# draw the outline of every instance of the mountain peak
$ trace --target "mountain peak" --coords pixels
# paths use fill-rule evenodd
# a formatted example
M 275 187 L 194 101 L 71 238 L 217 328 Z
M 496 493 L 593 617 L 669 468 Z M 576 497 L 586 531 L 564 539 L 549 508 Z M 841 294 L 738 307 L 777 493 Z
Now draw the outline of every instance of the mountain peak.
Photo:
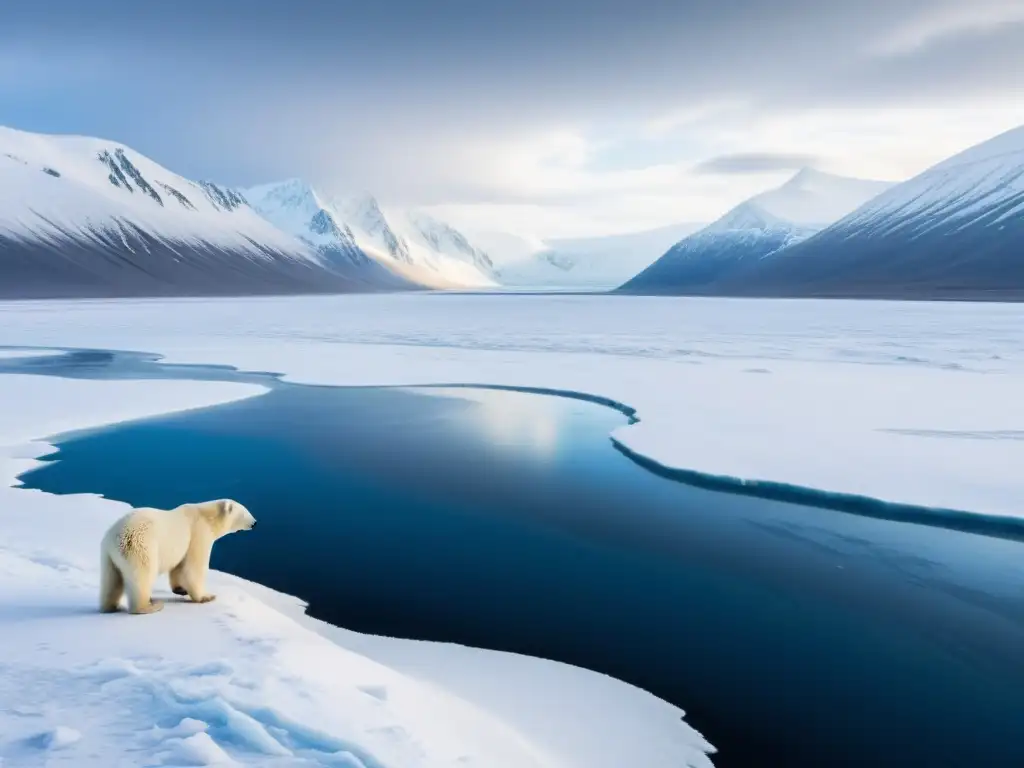
M 827 173 L 810 166 L 804 166 L 795 173 L 783 186 L 790 187 L 803 187 L 812 185 L 819 182 L 843 179 L 842 177 Z
M 255 199 L 273 198 L 280 201 L 289 200 L 296 201 L 304 199 L 317 199 L 317 193 L 305 180 L 298 178 L 291 178 L 282 181 L 255 186 L 246 190 L 246 196 Z
M 892 186 L 890 182 L 853 178 L 829 173 L 805 166 L 783 185 L 755 196 L 748 202 L 755 202 L 764 211 L 784 221 L 801 226 L 820 229 L 837 220 Z
M 783 229 L 789 227 L 788 223 L 776 216 L 753 200 L 748 200 L 736 206 L 719 219 L 701 231 L 706 234 L 740 230 L 764 230 Z
M 832 188 L 839 186 L 851 186 L 865 184 L 884 184 L 888 183 L 830 173 L 810 166 L 805 166 L 799 170 L 778 189 L 809 190 L 815 190 L 823 187 Z
M 805 166 L 781 186 L 763 192 L 735 206 L 719 219 L 698 232 L 676 243 L 657 261 L 625 284 L 624 290 L 643 292 L 680 292 L 711 284 L 743 265 L 755 264 L 803 240 L 856 209 L 888 188 L 889 183 L 841 177 Z
M 373 194 L 367 192 L 335 191 L 325 194 L 301 179 L 291 179 L 248 189 L 246 193 L 255 211 L 283 230 L 323 251 L 327 248 L 353 255 L 357 251 L 402 274 L 407 274 L 420 283 L 441 286 L 491 284 L 492 265 L 486 254 L 469 243 L 463 235 L 448 225 L 425 214 L 402 210 L 384 209 Z
M 256 189 L 252 205 L 234 188 L 178 175 L 128 147 L 100 138 L 42 135 L 0 127 L 0 252 L 14 259 L 0 259 L 0 295 L 17 298 L 320 293 L 410 287 L 416 282 L 368 263 L 355 248 L 325 254 L 315 248 L 321 243 L 299 238 L 262 216 L 256 206 L 273 204 L 286 211 L 285 216 L 309 224 L 317 208 L 311 187 L 298 179 Z M 335 222 L 326 216 L 311 223 L 328 236 L 341 239 Z
M 381 207 L 376 197 L 368 192 L 339 192 L 331 191 L 328 196 L 331 206 L 339 210 L 374 215 L 382 215 Z

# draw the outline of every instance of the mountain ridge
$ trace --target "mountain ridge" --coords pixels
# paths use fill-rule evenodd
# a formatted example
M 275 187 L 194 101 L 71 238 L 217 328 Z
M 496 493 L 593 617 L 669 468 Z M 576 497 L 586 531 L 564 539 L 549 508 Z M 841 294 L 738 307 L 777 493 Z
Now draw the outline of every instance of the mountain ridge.
M 375 197 L 368 193 L 349 195 L 326 195 L 301 179 L 288 179 L 242 190 L 256 212 L 280 229 L 309 244 L 319 252 L 343 254 L 351 258 L 356 251 L 362 253 L 372 262 L 410 280 L 435 288 L 466 287 L 485 287 L 494 285 L 493 266 L 488 255 L 471 244 L 461 232 L 421 211 L 382 208 Z
M 779 254 L 778 259 L 723 281 L 715 290 L 735 295 L 773 295 L 957 299 L 1018 299 L 1024 295 L 1024 125 L 963 150 L 873 199 L 804 242 Z
M 0 126 L 0 297 L 13 298 L 284 294 L 415 289 L 416 285 L 402 276 L 352 263 L 332 262 L 256 214 L 239 191 L 210 181 L 194 181 L 176 174 L 120 142 L 88 137 L 37 134 Z
M 824 218 L 838 218 L 891 186 L 889 182 L 849 178 L 804 168 L 780 186 L 757 194 L 732 208 L 717 220 L 675 244 L 650 266 L 625 282 L 617 289 L 622 292 L 671 294 L 702 290 L 732 272 L 771 257 L 812 236 L 828 224 L 820 222 Z

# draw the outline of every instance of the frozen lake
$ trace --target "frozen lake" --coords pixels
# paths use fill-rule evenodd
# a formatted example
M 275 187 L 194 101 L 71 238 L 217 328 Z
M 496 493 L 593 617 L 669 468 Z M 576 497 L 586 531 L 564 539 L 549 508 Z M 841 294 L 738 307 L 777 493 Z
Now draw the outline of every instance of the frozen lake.
M 342 385 L 489 384 L 575 391 L 609 398 L 635 408 L 640 423 L 618 428 L 613 435 L 622 446 L 662 466 L 734 482 L 759 483 L 988 517 L 1020 518 L 1024 484 L 1024 398 L 1024 305 L 833 301 L 770 301 L 588 296 L 432 295 L 0 303 L 0 344 L 145 350 L 179 363 L 231 364 L 245 370 L 280 371 L 292 382 Z
M 650 473 L 613 449 L 608 434 L 628 421 L 622 413 L 596 404 L 542 395 L 478 389 L 353 389 L 274 384 L 270 393 L 249 400 L 67 436 L 54 463 L 23 477 L 27 485 L 58 493 L 95 492 L 138 505 L 172 506 L 186 500 L 233 496 L 249 506 L 262 522 L 257 534 L 226 539 L 215 547 L 214 566 L 309 600 L 313 616 L 362 632 L 449 641 L 552 658 L 599 670 L 645 688 L 687 710 L 687 719 L 718 747 L 716 766 L 1020 765 L 1024 760 L 1019 730 L 1024 718 L 1024 577 L 1020 570 L 1024 546 L 1018 542 L 691 487 Z M 167 376 L 265 382 L 274 380 L 219 369 L 158 366 L 140 357 L 94 352 L 59 358 L 3 360 L 0 369 L 100 378 Z

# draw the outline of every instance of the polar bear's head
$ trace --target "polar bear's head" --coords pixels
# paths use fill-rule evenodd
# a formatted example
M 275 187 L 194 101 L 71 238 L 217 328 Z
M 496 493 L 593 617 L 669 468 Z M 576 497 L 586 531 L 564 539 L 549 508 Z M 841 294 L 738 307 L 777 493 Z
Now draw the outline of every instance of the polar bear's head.
M 231 499 L 223 499 L 210 503 L 213 513 L 212 523 L 217 537 L 239 531 L 250 530 L 255 526 L 256 520 L 246 507 L 240 503 Z

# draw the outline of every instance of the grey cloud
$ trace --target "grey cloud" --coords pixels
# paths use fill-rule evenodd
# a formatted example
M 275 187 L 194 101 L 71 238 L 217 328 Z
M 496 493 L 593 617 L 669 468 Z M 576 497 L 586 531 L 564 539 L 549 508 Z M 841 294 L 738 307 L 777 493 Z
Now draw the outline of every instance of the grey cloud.
M 517 2 L 466 0 L 397 0 L 387 3 L 309 0 L 299 3 L 190 0 L 145 4 L 134 0 L 15 0 L 0 4 L 0 51 L 28 51 L 21 64 L 2 58 L 6 71 L 34 71 L 29 89 L 0 76 L 0 122 L 32 130 L 94 134 L 118 139 L 187 175 L 215 177 L 230 183 L 252 183 L 284 175 L 347 179 L 352 185 L 388 189 L 394 197 L 448 196 L 466 200 L 500 197 L 468 162 L 452 164 L 444 154 L 470 137 L 511 135 L 537 125 L 573 125 L 625 119 L 641 122 L 683 105 L 723 98 L 748 102 L 765 111 L 810 105 L 914 104 L 969 97 L 975 92 L 1018 93 L 1024 57 L 1019 28 L 950 38 L 904 57 L 871 58 L 868 43 L 921 13 L 936 12 L 961 0 L 869 0 L 822 3 L 815 0 L 521 0 Z
M 769 173 L 791 170 L 807 167 L 813 167 L 819 164 L 820 159 L 812 155 L 804 155 L 773 153 L 738 153 L 714 157 L 697 164 L 693 169 L 694 173 L 707 174 L 746 174 Z
M 810 69 L 794 75 L 784 90 L 777 90 L 771 95 L 777 106 L 838 103 L 842 105 L 883 107 L 936 103 L 964 103 L 966 107 L 973 99 L 1003 95 L 1009 99 L 1020 98 L 1024 92 L 1024 23 L 1007 23 L 995 29 L 948 36 L 905 54 L 853 58 L 823 70 Z
M 0 46 L 29 40 L 50 59 L 67 51 L 100 52 L 107 71 L 96 71 L 96 86 L 145 81 L 155 93 L 172 89 L 194 93 L 241 89 L 274 98 L 293 89 L 304 90 L 311 100 L 333 99 L 339 108 L 375 106 L 367 103 L 398 99 L 418 112 L 473 105 L 487 113 L 518 109 L 552 114 L 608 112 L 609 108 L 656 109 L 665 103 L 723 94 L 762 99 L 812 83 L 822 99 L 843 101 L 842 91 L 817 88 L 835 74 L 860 68 L 862 48 L 897 24 L 953 0 L 869 0 L 829 3 L 806 0 L 679 0 L 532 0 L 481 2 L 477 0 L 395 0 L 385 3 L 309 0 L 293 4 L 230 0 L 140 4 L 135 0 L 42 0 L 0 6 Z

